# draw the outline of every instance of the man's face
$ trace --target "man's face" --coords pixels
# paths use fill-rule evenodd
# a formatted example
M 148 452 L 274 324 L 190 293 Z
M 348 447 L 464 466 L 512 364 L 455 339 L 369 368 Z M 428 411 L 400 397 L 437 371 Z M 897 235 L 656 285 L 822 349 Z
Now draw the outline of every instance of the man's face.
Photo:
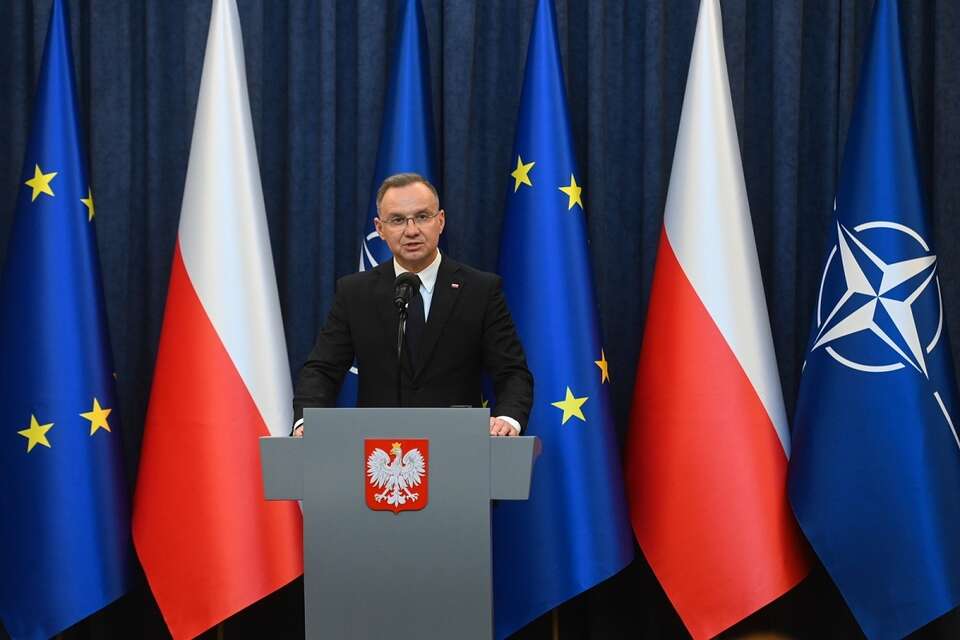
M 411 271 L 420 271 L 431 263 L 436 257 L 438 242 L 445 223 L 445 215 L 432 191 L 424 183 L 415 183 L 401 187 L 392 187 L 385 192 L 381 201 L 375 225 L 377 231 L 401 266 Z M 407 218 L 401 225 L 391 224 L 390 220 L 397 221 L 400 217 Z M 424 215 L 432 217 L 423 220 Z M 418 216 L 422 219 L 417 223 Z

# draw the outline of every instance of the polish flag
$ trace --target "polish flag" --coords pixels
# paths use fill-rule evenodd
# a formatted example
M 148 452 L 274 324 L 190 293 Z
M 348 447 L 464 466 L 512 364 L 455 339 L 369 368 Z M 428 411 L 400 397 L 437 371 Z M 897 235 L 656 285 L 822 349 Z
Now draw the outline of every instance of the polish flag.
M 693 638 L 711 638 L 788 591 L 809 572 L 808 550 L 789 507 L 786 489 L 789 436 L 744 181 L 727 75 L 718 0 L 702 0 L 696 29 L 634 395 L 626 455 L 626 480 L 632 525 L 641 550 Z
M 292 418 L 292 390 L 247 92 L 241 31 L 234 0 L 214 0 L 171 277 L 147 417 L 134 504 L 133 540 L 152 591 L 173 638 L 192 638 L 296 578 L 302 571 L 302 520 L 297 502 L 266 502 L 263 495 L 258 443 L 259 436 L 288 434 Z

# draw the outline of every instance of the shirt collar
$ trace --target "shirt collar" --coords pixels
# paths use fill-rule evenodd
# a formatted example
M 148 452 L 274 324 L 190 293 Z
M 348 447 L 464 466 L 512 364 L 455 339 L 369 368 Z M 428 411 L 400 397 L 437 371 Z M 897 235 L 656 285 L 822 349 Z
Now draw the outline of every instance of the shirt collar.
M 441 259 L 441 255 L 438 249 L 436 259 L 429 265 L 421 271 L 416 274 L 420 279 L 423 287 L 427 293 L 432 295 L 433 290 L 435 286 Z M 395 260 L 393 261 L 395 272 L 395 277 L 408 271 L 404 268 Z

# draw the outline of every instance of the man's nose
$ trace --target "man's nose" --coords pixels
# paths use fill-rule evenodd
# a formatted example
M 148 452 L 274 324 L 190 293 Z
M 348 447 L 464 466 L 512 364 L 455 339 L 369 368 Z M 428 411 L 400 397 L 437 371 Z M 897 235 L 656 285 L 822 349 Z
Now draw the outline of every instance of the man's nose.
M 412 218 L 408 218 L 405 225 L 404 230 L 404 234 L 411 237 L 419 235 L 420 229 L 416 224 Z

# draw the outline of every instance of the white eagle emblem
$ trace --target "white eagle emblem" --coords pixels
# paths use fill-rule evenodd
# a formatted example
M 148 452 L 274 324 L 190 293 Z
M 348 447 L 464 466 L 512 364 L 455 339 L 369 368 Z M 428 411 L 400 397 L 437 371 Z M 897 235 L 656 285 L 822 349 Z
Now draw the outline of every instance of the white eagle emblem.
M 381 448 L 374 449 L 367 459 L 367 475 L 369 484 L 377 490 L 383 489 L 372 497 L 378 503 L 385 502 L 396 510 L 409 502 L 416 502 L 420 497 L 420 493 L 411 490 L 420 485 L 426 475 L 426 461 L 418 448 L 412 448 L 404 454 L 400 442 L 393 442 L 389 453 L 394 456 L 392 460 L 388 454 Z

